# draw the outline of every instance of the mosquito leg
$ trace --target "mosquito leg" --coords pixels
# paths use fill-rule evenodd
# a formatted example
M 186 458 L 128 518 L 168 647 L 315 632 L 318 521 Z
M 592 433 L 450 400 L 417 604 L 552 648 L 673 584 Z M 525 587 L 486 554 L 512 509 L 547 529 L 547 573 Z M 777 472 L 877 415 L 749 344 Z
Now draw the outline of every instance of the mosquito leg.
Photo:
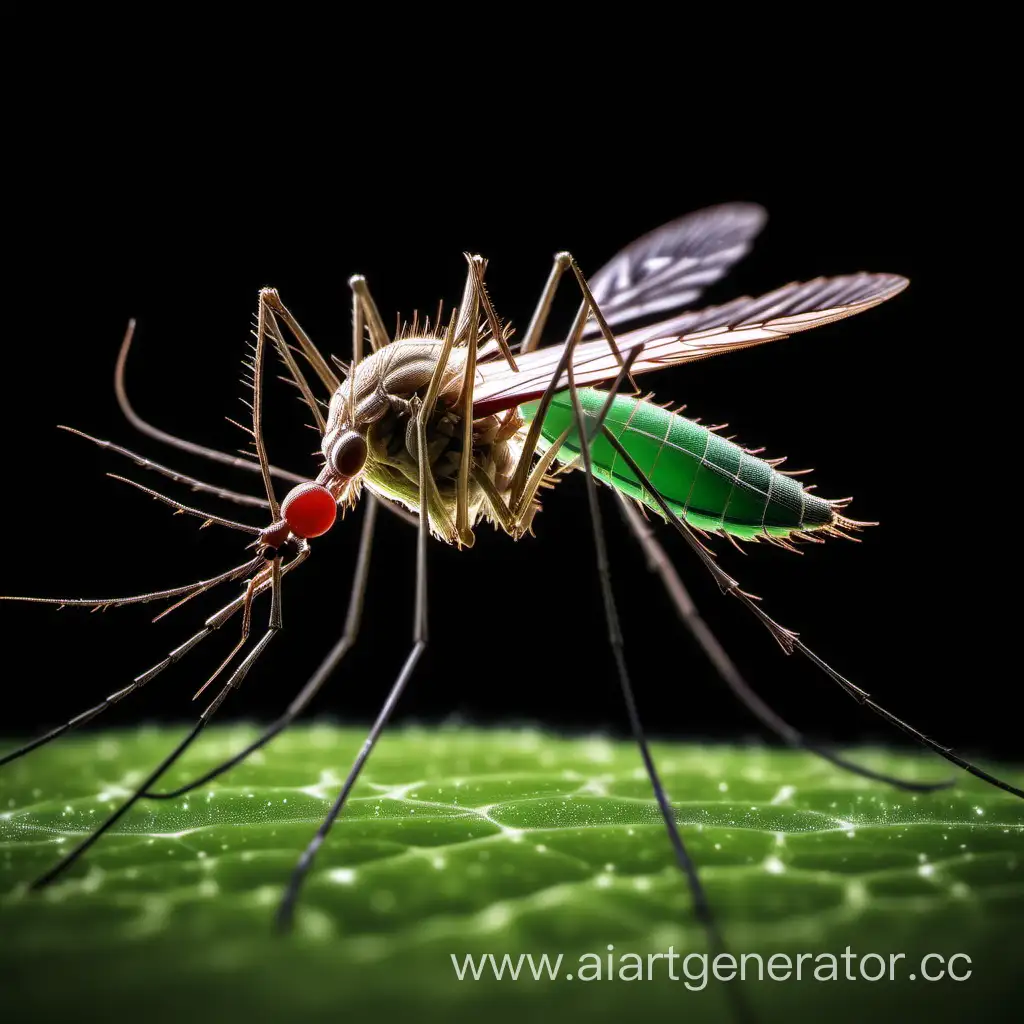
M 194 491 L 208 493 L 237 504 L 268 509 L 270 504 L 263 498 L 242 493 L 206 483 L 157 463 L 129 449 L 108 441 L 96 438 L 78 429 L 58 424 L 58 428 L 88 440 L 103 449 L 111 451 L 131 459 L 142 468 L 159 473 L 175 482 L 185 484 Z
M 555 393 L 566 388 L 561 378 L 569 372 L 572 356 L 589 316 L 594 315 L 605 339 L 620 365 L 624 365 L 624 360 L 604 317 L 594 300 L 589 288 L 573 257 L 567 251 L 556 254 L 552 271 L 531 322 L 522 349 L 525 353 L 536 347 L 546 323 L 555 291 L 565 270 L 571 268 L 581 289 L 583 298 L 563 349 L 557 368 L 540 400 L 537 412 L 528 430 L 523 453 L 536 452 L 543 422 Z M 529 458 L 521 458 L 514 473 L 511 488 L 512 504 L 518 503 L 523 493 L 529 469 Z
M 184 452 L 228 466 L 253 472 L 261 472 L 259 464 L 251 459 L 223 452 L 185 440 L 151 425 L 136 413 L 128 398 L 125 382 L 125 368 L 135 329 L 135 320 L 131 319 L 128 324 L 115 367 L 114 387 L 119 407 L 132 426 L 145 435 Z M 304 483 L 308 478 L 271 465 L 270 471 L 277 478 L 294 483 Z
M 277 911 L 276 924 L 279 931 L 290 930 L 301 887 L 326 836 L 341 813 L 360 774 L 389 720 L 428 644 L 427 548 L 430 532 L 429 485 L 432 481 L 426 441 L 426 426 L 432 412 L 454 338 L 456 319 L 453 315 L 447 335 L 443 357 L 439 359 L 423 402 L 417 415 L 418 456 L 420 502 L 416 557 L 416 584 L 412 648 L 361 748 L 337 797 L 317 832 L 302 855 L 292 873 Z
M 165 669 L 182 658 L 215 630 L 219 628 L 243 606 L 244 598 L 242 594 L 208 619 L 202 629 L 173 651 L 163 660 L 136 678 L 131 684 L 112 694 L 98 704 L 59 726 L 0 758 L 0 766 L 9 763 L 57 738 L 70 730 L 86 723 L 110 707 L 152 680 Z M 254 568 L 261 562 L 261 557 L 214 580 L 218 582 L 236 577 Z M 156 597 L 180 593 L 181 587 L 172 591 L 148 595 L 141 595 L 139 599 L 152 599 Z M 307 556 L 301 551 L 299 556 L 285 567 L 285 573 L 301 562 Z M 110 602 L 106 602 L 99 607 L 107 606 Z M 215 581 L 204 581 L 210 584 Z
M 583 295 L 584 301 L 597 322 L 600 331 L 619 364 L 623 364 L 623 358 L 613 334 L 599 306 L 595 301 L 587 282 L 574 258 L 568 253 L 563 253 L 572 270 Z
M 39 889 L 50 883 L 74 863 L 136 803 L 140 800 L 145 792 L 177 761 L 193 742 L 232 690 L 237 689 L 271 639 L 281 628 L 280 597 L 280 558 L 275 558 L 273 564 L 272 600 L 269 626 L 263 636 L 237 668 L 186 736 L 117 809 L 102 822 L 98 827 L 47 871 L 32 883 L 31 889 Z
M 745 707 L 769 729 L 791 746 L 804 749 L 849 772 L 909 791 L 928 792 L 944 789 L 955 785 L 954 779 L 931 782 L 919 782 L 901 779 L 854 763 L 825 747 L 812 742 L 779 716 L 748 684 L 699 612 L 662 545 L 626 496 L 615 490 L 626 522 L 646 555 L 649 570 L 657 574 L 678 616 L 696 641 L 720 677 Z
M 565 271 L 570 265 L 568 254 L 563 252 L 557 254 L 554 258 L 551 271 L 526 332 L 525 338 L 520 347 L 520 353 L 527 353 L 534 350 L 539 346 L 550 312 L 551 306 L 561 278 Z
M 483 261 L 479 256 L 467 257 L 469 268 L 460 310 L 460 321 L 465 320 L 467 324 L 466 350 L 467 356 L 463 375 L 462 396 L 463 451 L 464 456 L 460 461 L 456 493 L 456 527 L 462 546 L 473 546 L 474 539 L 469 518 L 469 480 L 471 468 L 473 447 L 473 395 L 475 382 L 477 355 L 478 306 L 481 298 L 487 296 L 483 289 L 482 276 Z M 500 327 L 491 309 L 489 313 L 500 334 Z
M 189 782 L 171 791 L 155 793 L 147 791 L 144 795 L 147 799 L 175 799 L 211 781 L 242 762 L 251 754 L 267 744 L 290 725 L 302 713 L 356 642 L 361 621 L 369 570 L 377 507 L 377 501 L 372 495 L 367 497 L 355 574 L 353 580 L 343 634 L 305 685 L 283 714 L 251 743 L 229 759 Z
M 716 951 L 724 951 L 725 947 L 717 928 L 695 866 L 686 849 L 676 824 L 674 812 L 662 785 L 648 747 L 636 704 L 624 656 L 624 645 L 611 586 L 607 555 L 589 452 L 590 437 L 599 429 L 610 409 L 612 396 L 621 384 L 641 350 L 641 345 L 631 350 L 595 423 L 587 430 L 572 374 L 571 361 L 566 359 L 556 372 L 555 381 L 560 378 L 563 371 L 568 372 L 588 484 L 588 496 L 610 644 L 613 650 L 617 672 L 635 738 L 637 742 L 680 866 L 687 878 L 694 899 L 695 913 L 705 928 Z M 570 350 L 572 341 L 582 327 L 586 308 L 585 302 L 566 347 Z M 492 510 L 500 499 L 489 493 L 483 480 L 479 480 L 491 500 Z M 546 453 L 553 456 L 561 446 L 564 436 Z M 528 442 L 523 454 L 533 451 Z M 537 420 L 543 419 L 543 407 L 538 413 Z
M 520 500 L 515 506 L 507 504 L 496 486 L 482 469 L 474 467 L 470 475 L 480 488 L 494 518 L 506 533 L 518 540 L 530 527 L 533 514 L 532 506 L 534 497 L 558 451 L 572 433 L 572 427 L 565 429 L 556 441 L 538 460 L 531 472 Z
M 6 596 L 0 596 L 0 601 L 15 601 L 24 603 L 47 604 L 60 608 L 73 606 L 88 607 L 94 610 L 122 607 L 134 604 L 148 603 L 157 600 L 203 592 L 222 582 L 235 579 L 258 567 L 263 560 L 260 556 L 215 577 L 178 587 L 126 597 L 95 599 L 85 598 L 61 598 Z
M 573 431 L 573 427 L 569 425 L 537 460 L 530 472 L 518 504 L 510 505 L 505 502 L 496 486 L 482 470 L 474 468 L 472 476 L 482 491 L 494 517 L 504 530 L 517 540 L 529 529 L 533 514 L 531 507 L 534 497 L 548 470 L 558 453 Z M 603 421 L 607 415 L 615 392 L 628 374 L 631 367 L 643 347 L 638 345 L 629 354 L 614 382 L 608 398 L 598 417 L 598 421 Z M 525 449 L 522 458 L 532 458 Z
M 567 369 L 586 480 L 588 503 L 609 642 L 613 655 L 616 671 L 634 738 L 637 744 L 679 866 L 687 881 L 693 901 L 695 915 L 702 926 L 715 956 L 729 951 L 717 924 L 696 866 L 683 841 L 674 810 L 661 780 L 648 744 L 640 716 L 625 657 L 625 645 L 612 587 L 610 569 L 590 451 L 591 439 L 603 425 L 611 404 L 611 394 L 591 430 L 584 415 L 570 362 Z M 752 1018 L 738 988 L 729 990 L 736 1016 L 744 1021 Z M 625 362 L 619 375 L 628 374 L 630 364 Z M 629 357 L 634 358 L 638 350 L 632 350 Z
M 739 583 L 720 568 L 689 526 L 677 516 L 630 454 L 612 432 L 602 427 L 604 435 L 658 505 L 662 512 L 686 541 L 718 583 L 723 592 L 740 600 L 768 629 L 786 653 L 797 650 L 843 688 L 852 698 L 942 757 L 978 778 L 1013 795 L 1024 798 L 1023 790 L 990 774 L 929 737 L 876 703 L 868 693 L 848 680 L 811 650 L 793 633 L 778 624 L 759 607 L 757 600 L 740 588 Z
M 434 411 L 441 383 L 458 331 L 457 318 L 453 315 L 433 374 L 425 396 L 416 417 L 418 458 L 421 494 L 421 516 L 426 515 L 428 524 L 453 544 L 464 544 L 441 498 L 429 465 L 426 432 L 427 425 Z M 475 344 L 476 334 L 476 319 L 474 314 L 469 336 L 470 343 Z M 472 293 L 471 284 L 467 279 L 467 291 Z M 469 274 L 470 280 L 473 272 L 471 267 Z
M 131 684 L 115 692 L 99 703 L 59 726 L 0 757 L 0 766 L 11 762 L 50 742 L 67 732 L 88 722 L 149 682 L 171 665 L 176 663 L 214 631 L 218 629 L 244 606 L 245 595 L 241 594 L 205 621 L 204 627 L 153 667 L 135 678 Z M 260 556 L 247 564 L 199 585 L 207 589 L 215 583 L 235 578 L 258 567 L 264 560 Z M 172 591 L 159 592 L 126 600 L 131 603 L 141 600 L 150 600 L 163 596 L 173 596 L 188 588 L 176 588 Z M 285 574 L 303 562 L 310 552 L 307 545 L 281 571 Z M 45 603 L 78 603 L 74 601 L 60 602 L 60 599 L 31 599 Z M 87 602 L 99 607 L 109 606 L 111 602 Z M 256 588 L 257 594 L 262 592 L 270 583 L 264 583 Z
M 243 644 L 248 634 L 249 612 L 254 594 L 269 580 L 271 592 L 271 607 L 267 630 L 241 662 L 187 735 L 118 809 L 51 869 L 33 883 L 33 889 L 45 886 L 77 860 L 138 801 L 142 796 L 185 752 L 231 691 L 239 687 L 270 641 L 282 628 L 282 567 L 280 551 L 274 550 L 268 570 L 263 570 L 242 596 L 241 603 L 244 612 Z M 274 491 L 262 430 L 262 381 L 267 311 L 261 301 L 258 322 L 256 349 L 252 365 L 253 374 L 252 435 L 258 457 L 271 514 L 275 521 L 280 518 L 280 510 Z M 212 678 L 217 677 L 226 665 L 226 660 Z M 309 550 L 304 543 L 300 554 Z
M 269 503 L 272 520 L 276 523 L 280 518 L 280 508 L 274 492 L 271 469 L 266 451 L 262 427 L 263 379 L 263 356 L 268 323 L 273 317 L 261 291 L 257 319 L 257 335 L 255 351 L 251 366 L 253 374 L 252 384 L 253 400 L 251 408 L 252 412 L 252 427 L 250 433 L 254 444 L 267 498 Z M 280 603 L 278 587 L 275 581 L 274 591 L 275 603 Z M 279 560 L 275 559 L 279 573 Z
M 636 740 L 680 866 L 687 878 L 692 892 L 697 916 L 707 930 L 717 951 L 724 949 L 694 863 L 685 848 L 675 820 L 675 814 L 662 784 L 648 746 L 636 703 L 624 655 L 624 642 L 611 584 L 610 569 L 589 448 L 593 434 L 600 428 L 600 422 L 590 430 L 579 402 L 570 364 L 568 371 L 582 458 L 587 481 L 588 503 L 609 640 L 632 729 Z
M 314 420 L 313 426 L 322 437 L 326 426 L 321 404 L 316 398 L 306 378 L 293 355 L 293 347 L 288 344 L 281 332 L 275 317 L 271 314 L 268 320 L 268 326 L 279 356 L 284 363 L 289 373 L 288 377 L 278 377 L 284 382 L 293 384 L 298 389 Z
M 523 447 L 523 456 L 519 460 L 510 485 L 511 504 L 515 506 L 519 504 L 524 493 L 529 472 L 532 454 L 536 451 L 540 440 L 542 425 L 555 394 L 565 388 L 562 378 L 569 368 L 574 350 L 579 341 L 589 310 L 586 299 L 581 304 L 567 338 L 557 367 L 539 402 L 537 411 L 529 427 Z
M 252 436 L 262 473 L 268 506 L 273 521 L 277 522 L 282 514 L 274 490 L 262 427 L 264 352 L 267 335 L 272 331 L 279 344 L 279 351 L 289 367 L 294 369 L 293 375 L 296 383 L 303 387 L 307 402 L 322 426 L 323 420 L 301 372 L 292 359 L 267 301 L 266 290 L 260 292 L 254 356 L 251 362 L 253 401 L 251 405 L 253 426 L 249 432 Z M 245 592 L 241 634 L 240 639 L 212 675 L 195 695 L 194 700 L 217 679 L 248 641 L 250 631 L 252 602 L 257 587 L 270 578 L 272 593 L 271 631 L 280 630 L 281 576 L 281 557 L 276 547 L 266 546 L 260 541 L 260 552 L 272 563 L 249 582 Z
M 480 256 L 469 257 L 474 271 L 474 283 L 480 305 L 484 311 L 493 341 L 501 352 L 503 357 L 511 369 L 518 372 L 518 368 L 511 350 L 484 283 L 483 277 L 487 262 Z
M 349 279 L 352 302 L 352 359 L 348 372 L 349 394 L 348 402 L 349 408 L 349 428 L 355 430 L 357 413 L 356 390 L 357 372 L 362 359 L 364 337 L 366 332 L 364 307 L 360 294 L 360 282 L 365 289 L 365 280 L 358 274 Z
M 204 628 L 160 663 L 125 687 L 64 724 L 33 740 L 0 759 L 0 765 L 10 762 L 51 741 L 69 730 L 89 721 L 149 681 L 165 668 L 182 657 L 241 607 L 245 607 L 247 619 L 249 605 L 254 594 L 254 588 L 249 586 L 245 594 L 208 619 Z M 226 580 L 234 579 L 259 565 L 264 559 L 258 557 L 248 563 L 208 580 L 182 587 L 126 598 L 108 600 L 15 598 L 21 600 L 60 605 L 83 605 L 99 608 L 137 603 L 182 595 L 189 599 Z M 120 477 L 115 477 L 170 505 L 180 512 L 190 513 L 210 522 L 258 535 L 260 529 L 207 514 L 183 505 L 146 487 Z M 281 573 L 280 558 L 275 558 L 270 580 L 274 593 L 272 608 L 278 608 Z M 260 439 L 257 446 L 263 467 L 267 470 L 264 477 L 268 492 L 268 504 L 276 516 L 278 512 L 270 485 L 269 470 Z M 254 436 L 259 435 L 259 403 L 258 396 L 254 406 Z M 308 548 L 304 547 L 289 565 L 288 569 L 305 559 Z M 259 360 L 257 360 L 255 384 L 260 384 Z M 257 592 L 265 588 L 261 582 L 255 588 Z M 131 326 L 125 342 L 130 342 Z M 258 345 L 258 355 L 263 353 Z
M 391 342 L 363 275 L 355 275 L 348 280 L 353 298 L 353 359 L 348 373 L 349 407 L 354 418 L 357 405 L 355 383 L 357 369 L 362 357 L 363 330 L 369 331 L 371 346 L 375 352 Z M 432 475 L 428 473 L 426 482 L 428 504 L 433 525 L 450 543 L 459 544 L 462 540 L 439 495 Z M 463 318 L 453 314 L 438 363 L 424 407 L 433 410 L 440 384 L 441 375 L 446 367 L 451 350 L 457 341 L 459 331 L 463 329 Z M 380 498 L 381 503 L 400 518 L 418 527 L 418 520 L 395 503 Z M 469 299 L 475 294 L 470 285 L 472 275 L 470 271 L 463 295 Z
M 191 515 L 204 520 L 203 525 L 216 524 L 254 535 L 259 536 L 261 532 L 260 528 L 228 519 L 187 506 L 171 498 L 132 480 L 113 473 L 106 473 L 110 478 L 129 485 L 159 501 L 172 507 L 179 513 Z
M 39 736 L 18 748 L 0 757 L 0 766 L 14 761 L 81 725 L 85 724 L 137 689 L 141 684 L 134 682 L 128 686 L 112 694 L 96 705 L 46 733 Z
M 249 581 L 245 590 L 242 616 L 241 635 L 239 640 L 213 673 L 194 695 L 193 700 L 197 699 L 225 670 L 237 654 L 245 645 L 250 635 L 253 601 L 257 587 L 271 577 L 272 566 L 264 569 Z
M 428 518 L 425 506 L 425 493 L 422 488 L 421 517 L 418 534 L 416 562 L 416 591 L 412 648 L 381 709 L 333 805 L 294 869 L 278 909 L 276 923 L 279 930 L 286 932 L 291 926 L 300 889 L 318 851 L 335 821 L 341 813 L 365 763 L 373 750 L 427 645 L 427 542 L 429 535 Z
M 293 358 L 289 349 L 276 324 L 274 314 L 280 317 L 299 344 L 303 354 L 331 396 L 339 388 L 340 382 L 318 349 L 281 300 L 276 288 L 263 288 L 260 293 L 260 304 L 273 314 L 268 321 L 277 349 L 316 420 L 320 434 L 324 432 L 324 422 L 316 400 L 304 376 Z
M 567 374 L 586 477 L 588 500 L 609 640 L 632 731 L 639 749 L 680 868 L 687 880 L 694 903 L 694 910 L 716 954 L 726 952 L 727 948 L 718 928 L 695 864 L 687 851 L 675 818 L 675 814 L 661 781 L 647 743 L 626 664 L 623 638 L 616 608 L 590 450 L 591 438 L 600 430 L 610 433 L 604 426 L 615 393 L 643 346 L 635 347 L 624 362 L 605 321 L 571 256 L 560 253 L 574 270 L 583 292 L 583 300 L 558 367 L 543 396 L 531 429 L 536 428 L 538 432 L 563 372 Z M 572 355 L 589 313 L 594 314 L 610 346 L 622 364 L 614 385 L 590 431 L 584 416 L 573 374 Z M 750 1013 L 738 989 L 729 989 L 734 1010 L 738 1019 L 750 1019 Z M 527 451 L 531 450 L 528 437 Z
M 520 352 L 524 353 L 532 351 L 539 346 L 557 288 L 562 276 L 567 269 L 572 269 L 582 291 L 586 305 L 595 318 L 604 337 L 621 366 L 623 359 L 613 335 L 591 292 L 584 276 L 570 253 L 563 251 L 555 255 L 549 277 L 528 327 Z
M 372 350 L 376 351 L 390 343 L 390 339 L 375 302 L 370 292 L 365 278 L 361 275 L 355 275 L 349 279 L 349 285 L 355 296 L 363 313 L 368 331 Z
M 157 767 L 140 787 L 99 826 L 51 868 L 32 882 L 30 888 L 34 890 L 41 889 L 52 882 L 76 861 L 140 799 L 143 789 L 149 786 L 181 756 L 197 736 L 208 717 L 206 711 L 188 734 L 178 745 Z
M 530 527 L 534 512 L 533 499 L 550 466 L 573 431 L 573 426 L 568 426 L 537 460 L 530 470 L 519 498 L 511 503 L 507 503 L 487 474 L 477 467 L 472 468 L 471 475 L 481 490 L 495 521 L 514 539 L 520 538 Z M 614 394 L 628 375 L 633 363 L 643 349 L 641 344 L 631 350 L 613 383 L 606 402 L 598 417 L 598 422 L 603 422 L 609 411 Z M 524 462 L 529 463 L 537 452 L 527 446 L 522 451 L 519 466 Z

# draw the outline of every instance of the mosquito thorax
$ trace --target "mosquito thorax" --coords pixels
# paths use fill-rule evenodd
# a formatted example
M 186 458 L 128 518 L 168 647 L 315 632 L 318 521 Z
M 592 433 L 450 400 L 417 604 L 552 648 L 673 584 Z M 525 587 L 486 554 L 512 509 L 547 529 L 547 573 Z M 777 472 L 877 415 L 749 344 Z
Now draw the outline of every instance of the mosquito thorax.
M 330 460 L 330 451 L 344 427 L 362 432 L 394 409 L 407 412 L 409 401 L 425 394 L 443 348 L 443 340 L 432 337 L 412 337 L 399 340 L 362 359 L 356 369 L 354 382 L 350 376 L 344 379 L 332 397 L 323 442 L 324 457 Z M 460 396 L 465 353 L 457 349 L 451 351 L 438 395 L 438 403 L 446 407 L 454 405 Z
M 341 488 L 340 483 L 362 457 L 365 461 L 357 482 L 376 494 L 416 512 L 420 509 L 418 447 L 416 420 L 445 344 L 442 338 L 420 335 L 402 338 L 362 359 L 352 375 L 342 381 L 331 400 L 321 446 L 326 466 L 320 480 L 340 495 L 353 493 L 353 487 Z M 465 446 L 461 402 L 466 353 L 461 347 L 450 352 L 427 427 L 428 459 L 439 497 L 454 520 L 457 483 Z M 505 414 L 474 418 L 472 465 L 486 472 L 503 495 L 508 486 L 519 450 L 516 435 L 521 421 Z M 470 519 L 474 522 L 484 508 L 484 498 L 475 482 L 470 487 Z M 452 543 L 455 539 L 432 523 L 437 535 Z M 365 441 L 365 450 L 355 436 Z
M 377 466 L 394 461 L 397 444 L 405 444 L 407 429 L 428 387 L 442 350 L 443 340 L 431 337 L 413 337 L 399 340 L 361 360 L 352 376 L 344 379 L 332 397 L 321 449 L 332 479 L 327 485 L 337 487 L 340 483 L 355 479 L 367 464 Z M 453 418 L 452 411 L 461 394 L 464 352 L 451 352 L 438 395 L 437 418 Z

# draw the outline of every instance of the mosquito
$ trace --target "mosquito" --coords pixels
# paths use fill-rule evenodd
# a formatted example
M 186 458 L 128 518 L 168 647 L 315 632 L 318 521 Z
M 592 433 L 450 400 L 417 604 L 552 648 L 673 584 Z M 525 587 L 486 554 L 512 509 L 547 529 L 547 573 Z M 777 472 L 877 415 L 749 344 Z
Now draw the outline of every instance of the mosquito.
M 364 276 L 352 277 L 352 358 L 348 364 L 325 358 L 272 288 L 261 290 L 250 357 L 252 459 L 220 452 L 166 433 L 139 417 L 128 400 L 124 373 L 135 324 L 130 322 L 115 367 L 115 392 L 124 415 L 143 434 L 194 456 L 261 475 L 262 499 L 188 477 L 121 446 L 71 431 L 159 475 L 230 502 L 267 509 L 270 524 L 258 527 L 196 509 L 131 480 L 123 481 L 179 511 L 251 537 L 246 558 L 223 573 L 184 586 L 117 599 L 4 598 L 98 609 L 169 599 L 168 612 L 223 583 L 241 583 L 241 592 L 204 622 L 201 629 L 122 689 L 0 759 L 7 764 L 88 721 L 148 684 L 239 614 L 241 635 L 200 691 L 214 694 L 190 730 L 117 809 L 32 885 L 44 887 L 78 859 L 138 801 L 175 799 L 221 776 L 289 727 L 338 668 L 359 634 L 379 507 L 410 521 L 417 527 L 413 629 L 409 652 L 336 798 L 286 884 L 275 921 L 282 930 L 290 927 L 303 882 L 428 645 L 428 549 L 430 536 L 460 549 L 473 547 L 475 526 L 488 521 L 516 541 L 528 536 L 541 499 L 571 471 L 583 471 L 608 637 L 630 725 L 694 907 L 713 948 L 725 948 L 647 743 L 628 669 L 611 581 L 597 484 L 610 489 L 649 566 L 720 678 L 761 721 L 789 744 L 814 752 L 840 768 L 905 790 L 930 791 L 954 783 L 906 781 L 871 770 L 805 738 L 753 691 L 701 616 L 644 513 L 650 513 L 676 531 L 725 594 L 738 601 L 766 627 L 786 654 L 802 654 L 859 703 L 960 768 L 1020 798 L 1024 791 L 986 772 L 886 710 L 780 624 L 719 564 L 710 537 L 783 546 L 850 536 L 868 525 L 846 517 L 847 500 L 822 499 L 794 473 L 637 391 L 634 378 L 653 371 L 773 341 L 865 311 L 896 296 L 909 282 L 898 275 L 869 273 L 820 278 L 696 311 L 686 309 L 748 251 L 767 216 L 757 205 L 731 203 L 688 214 L 634 241 L 588 280 L 567 251 L 557 255 L 522 342 L 514 347 L 485 287 L 486 260 L 470 254 L 461 302 L 443 322 L 387 332 Z M 281 715 L 236 755 L 172 791 L 156 789 L 161 776 L 182 756 L 282 629 L 283 580 L 308 559 L 314 542 L 362 498 L 365 509 L 343 634 Z M 322 467 L 313 479 L 270 465 L 263 434 L 264 363 L 270 346 L 303 398 L 321 438 Z M 541 347 L 553 300 L 563 278 L 574 280 L 582 301 L 563 344 Z M 254 606 L 269 591 L 266 628 L 253 639 Z M 274 481 L 292 485 L 279 502 Z

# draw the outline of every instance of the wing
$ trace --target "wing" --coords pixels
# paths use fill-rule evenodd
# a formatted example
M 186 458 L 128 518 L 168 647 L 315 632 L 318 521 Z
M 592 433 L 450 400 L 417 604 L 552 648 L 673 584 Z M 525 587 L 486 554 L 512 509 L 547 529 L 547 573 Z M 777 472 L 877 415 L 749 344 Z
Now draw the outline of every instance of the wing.
M 862 273 L 790 284 L 757 298 L 743 297 L 720 306 L 685 313 L 663 322 L 620 335 L 616 340 L 622 353 L 640 344 L 644 348 L 631 369 L 635 375 L 772 341 L 859 313 L 895 296 L 908 285 L 907 279 L 896 275 Z M 512 371 L 504 361 L 479 364 L 474 391 L 474 416 L 489 415 L 541 396 L 557 368 L 564 346 L 553 346 L 517 356 L 519 373 Z M 572 364 L 577 385 L 595 385 L 615 378 L 620 365 L 603 338 L 578 344 Z M 560 385 L 569 385 L 565 374 Z
M 766 210 L 755 204 L 729 203 L 694 212 L 662 226 L 628 245 L 588 281 L 594 297 L 610 325 L 619 325 L 650 314 L 683 308 L 696 300 L 704 289 L 724 276 L 732 265 L 745 255 L 767 219 Z M 597 325 L 590 324 L 584 336 L 595 333 Z

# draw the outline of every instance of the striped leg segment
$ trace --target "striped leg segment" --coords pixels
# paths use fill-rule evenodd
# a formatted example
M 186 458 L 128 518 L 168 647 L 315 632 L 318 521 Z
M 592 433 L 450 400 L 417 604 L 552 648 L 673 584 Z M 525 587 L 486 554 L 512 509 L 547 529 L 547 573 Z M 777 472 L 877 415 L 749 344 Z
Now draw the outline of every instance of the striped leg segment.
M 627 497 L 616 491 L 625 520 L 647 556 L 648 568 L 659 576 L 663 586 L 679 617 L 703 651 L 720 677 L 744 706 L 768 728 L 790 745 L 811 752 L 844 770 L 912 792 L 928 792 L 949 788 L 956 784 L 954 779 L 931 782 L 920 782 L 898 778 L 854 763 L 827 748 L 809 740 L 776 713 L 749 685 L 701 615 L 664 549 L 646 522 Z
M 654 499 L 664 515 L 681 535 L 715 579 L 724 593 L 736 598 L 762 622 L 786 653 L 800 652 L 847 692 L 852 698 L 942 757 L 978 778 L 1004 791 L 1024 799 L 1024 790 L 996 777 L 963 758 L 951 749 L 943 746 L 876 703 L 868 693 L 848 680 L 803 643 L 796 634 L 777 623 L 761 608 L 756 598 L 741 589 L 738 582 L 718 566 L 709 552 L 690 527 L 674 513 L 627 450 L 610 431 L 603 427 L 604 435 Z

